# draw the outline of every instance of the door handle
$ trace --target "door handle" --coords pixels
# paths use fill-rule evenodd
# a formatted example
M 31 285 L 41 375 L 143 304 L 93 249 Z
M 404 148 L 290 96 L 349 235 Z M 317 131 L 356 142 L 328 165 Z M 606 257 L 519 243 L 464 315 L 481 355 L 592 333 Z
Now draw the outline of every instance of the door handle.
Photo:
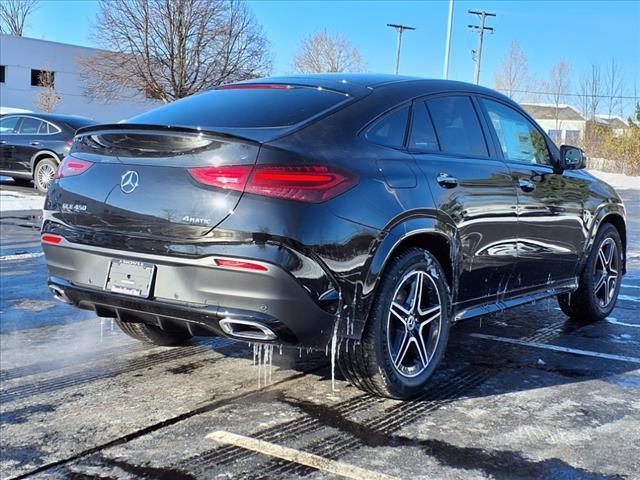
M 41 145 L 40 144 L 40 142 L 36 141 L 32 141 L 31 140 L 30 145 L 35 146 Z
M 518 180 L 518 184 L 521 190 L 525 192 L 531 192 L 535 190 L 535 184 L 532 180 L 524 178 L 521 178 Z
M 457 186 L 458 186 L 458 180 L 454 177 L 451 176 L 447 173 L 439 173 L 436 179 L 438 184 L 443 187 L 449 189 L 453 188 Z

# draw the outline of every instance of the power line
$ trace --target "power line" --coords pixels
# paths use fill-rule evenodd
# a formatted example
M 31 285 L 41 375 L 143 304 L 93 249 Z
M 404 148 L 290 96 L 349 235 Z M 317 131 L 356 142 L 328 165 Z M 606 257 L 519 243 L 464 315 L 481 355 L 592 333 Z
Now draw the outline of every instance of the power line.
M 568 97 L 578 97 L 585 98 L 583 97 L 594 98 L 619 99 L 639 100 L 640 96 L 610 95 L 596 95 L 588 94 L 570 93 L 548 92 L 537 91 L 523 90 L 517 90 L 497 89 L 495 90 L 503 92 L 524 93 L 528 94 L 549 95 L 557 95 L 561 97 L 567 96 Z
M 495 17 L 497 14 L 483 11 L 477 11 L 469 10 L 468 13 L 477 15 L 480 19 L 480 25 L 468 25 L 468 28 L 478 31 L 479 35 L 479 45 L 477 53 L 475 76 L 475 83 L 479 85 L 480 74 L 481 68 L 481 64 L 483 45 L 484 34 L 485 30 L 493 33 L 494 29 L 490 27 L 485 27 L 485 22 L 487 17 Z
M 399 73 L 400 57 L 402 41 L 402 37 L 405 30 L 414 30 L 417 28 L 399 24 L 387 24 L 387 26 L 395 29 L 398 33 L 397 51 L 396 56 L 396 63 L 395 72 L 396 76 Z

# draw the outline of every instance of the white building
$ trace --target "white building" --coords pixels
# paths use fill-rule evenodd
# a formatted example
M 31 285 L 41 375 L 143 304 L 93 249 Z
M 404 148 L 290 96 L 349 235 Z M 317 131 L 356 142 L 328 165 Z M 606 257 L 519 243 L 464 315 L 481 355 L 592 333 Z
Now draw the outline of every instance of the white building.
M 116 102 L 105 102 L 92 99 L 85 95 L 80 72 L 76 61 L 78 57 L 90 56 L 99 51 L 95 49 L 36 39 L 0 34 L 0 106 L 2 110 L 17 109 L 37 111 L 38 107 L 34 102 L 43 89 L 38 85 L 41 71 L 53 71 L 54 87 L 62 99 L 54 109 L 55 113 L 80 115 L 94 119 L 100 122 L 111 123 L 136 115 L 162 104 L 160 101 L 147 99 L 142 95 Z
M 573 106 L 564 104 L 543 104 L 523 103 L 521 104 L 536 121 L 549 135 L 557 145 L 564 144 L 576 144 L 579 140 L 584 138 L 587 121 L 579 111 Z

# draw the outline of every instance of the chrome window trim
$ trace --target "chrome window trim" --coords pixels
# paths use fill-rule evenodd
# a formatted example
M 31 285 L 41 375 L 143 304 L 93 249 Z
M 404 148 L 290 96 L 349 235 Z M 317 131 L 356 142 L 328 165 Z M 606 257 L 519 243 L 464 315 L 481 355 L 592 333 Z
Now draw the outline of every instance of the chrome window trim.
M 55 135 L 60 133 L 63 131 L 59 127 L 47 120 L 36 117 L 31 115 L 25 114 L 8 114 L 10 115 L 3 116 L 2 119 L 3 120 L 16 117 L 19 119 L 26 117 L 30 118 L 46 123 L 55 129 L 56 131 L 52 133 L 41 133 L 25 134 L 13 132 L 9 133 L 2 133 L 2 135 L 17 135 L 15 136 L 24 135 L 33 135 L 42 136 Z

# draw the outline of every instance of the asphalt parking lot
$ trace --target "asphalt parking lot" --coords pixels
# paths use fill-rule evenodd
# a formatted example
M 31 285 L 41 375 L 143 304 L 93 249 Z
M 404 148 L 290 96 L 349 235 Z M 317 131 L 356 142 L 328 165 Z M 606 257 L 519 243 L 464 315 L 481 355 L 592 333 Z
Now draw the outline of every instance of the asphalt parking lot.
M 93 479 L 312 478 L 563 479 L 640 479 L 640 190 L 621 191 L 628 210 L 630 262 L 616 308 L 607 320 L 590 326 L 567 320 L 553 299 L 454 326 L 445 361 L 425 394 L 412 402 L 399 402 L 367 396 L 338 377 L 332 390 L 330 362 L 325 353 L 274 349 L 272 365 L 254 365 L 254 351 L 250 345 L 221 338 L 197 339 L 190 346 L 171 348 L 145 346 L 123 335 L 110 322 L 54 301 L 46 287 L 46 267 L 40 251 L 37 211 L 1 214 L 0 281 L 0 469 L 2 478 Z

